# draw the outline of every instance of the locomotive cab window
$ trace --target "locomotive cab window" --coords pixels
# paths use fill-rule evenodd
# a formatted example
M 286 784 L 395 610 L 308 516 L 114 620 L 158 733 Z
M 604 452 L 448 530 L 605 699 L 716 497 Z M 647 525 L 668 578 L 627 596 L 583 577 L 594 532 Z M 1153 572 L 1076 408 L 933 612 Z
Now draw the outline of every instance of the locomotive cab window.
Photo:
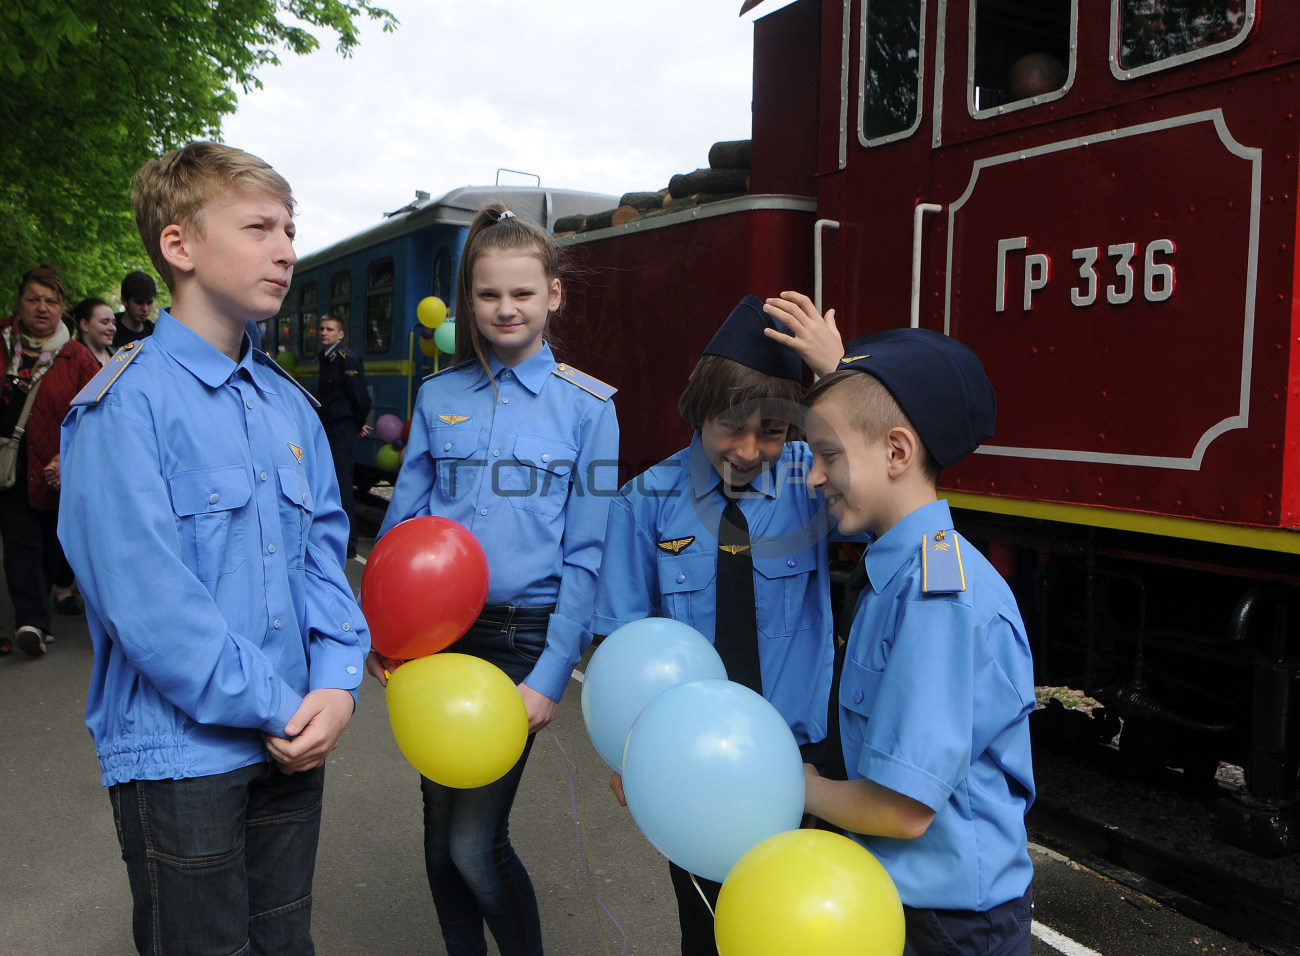
M 868 147 L 908 137 L 919 126 L 921 90 L 923 80 L 925 0 L 871 0 L 865 4 L 861 28 L 861 56 L 858 127 L 860 142 Z
M 299 343 L 298 356 L 313 356 L 317 350 L 317 328 L 319 311 L 318 300 L 318 286 L 316 282 L 311 282 L 304 285 L 300 294 L 300 310 Z
M 367 271 L 365 317 L 365 349 L 368 354 L 383 354 L 389 350 L 392 340 L 395 275 L 393 259 L 387 258 L 369 264 Z
M 1255 17 L 1256 0 L 1112 0 L 1112 45 L 1115 51 L 1112 68 L 1116 76 L 1123 79 L 1175 66 L 1234 48 L 1244 40 Z
M 262 351 L 274 356 L 279 350 L 281 343 L 287 343 L 291 342 L 288 332 L 289 328 L 289 304 L 286 297 L 279 311 L 274 317 L 262 320 L 257 323 L 262 342 Z
M 970 55 L 968 61 L 968 107 L 972 116 L 985 118 L 1059 99 L 1069 88 L 1074 72 L 1074 39 L 1078 0 L 971 0 Z

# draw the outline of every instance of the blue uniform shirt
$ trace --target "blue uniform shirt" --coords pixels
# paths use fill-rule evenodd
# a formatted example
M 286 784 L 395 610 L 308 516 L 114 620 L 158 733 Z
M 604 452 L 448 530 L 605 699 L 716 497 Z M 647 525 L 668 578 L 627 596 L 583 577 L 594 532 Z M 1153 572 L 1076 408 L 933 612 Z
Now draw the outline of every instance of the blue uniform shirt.
M 764 694 L 788 722 L 799 745 L 824 740 L 834 654 L 829 589 L 829 560 L 825 539 L 829 523 L 822 496 L 804 484 L 813 456 L 805 443 L 786 443 L 781 457 L 755 484 L 756 493 L 739 501 L 750 530 L 759 641 L 759 661 Z M 672 618 L 692 626 L 711 641 L 715 638 L 717 531 L 725 499 L 718 487 L 721 478 L 704 453 L 697 433 L 689 447 L 628 482 L 611 504 L 593 627 L 604 635 L 627 623 L 652 616 Z
M 1034 796 L 1028 718 L 1035 705 L 1031 654 L 1016 603 L 1004 580 L 974 547 L 954 533 L 947 501 L 937 501 L 915 510 L 871 545 L 864 558 L 870 582 L 859 603 L 848 642 L 839 693 L 843 750 L 850 779 L 864 777 L 928 806 L 937 813 L 925 834 L 914 840 L 852 835 L 878 857 L 893 878 L 904 904 L 915 907 L 984 911 L 1023 895 L 1033 877 L 1023 818 Z M 922 541 L 940 531 L 960 555 L 961 566 L 929 567 L 931 593 L 925 593 Z M 935 578 L 940 578 L 965 590 L 936 592 Z
M 310 689 L 358 688 L 370 637 L 342 569 L 349 522 L 340 508 L 330 450 L 309 398 L 268 356 L 249 347 L 237 364 L 165 311 L 136 353 L 119 353 L 76 399 L 62 429 L 59 536 L 85 599 L 94 655 L 86 720 L 97 746 L 105 786 L 132 780 L 182 778 L 226 772 L 268 759 L 261 735 L 284 736 L 284 728 Z
M 567 366 L 557 364 L 547 344 L 541 350 L 511 370 L 490 354 L 491 380 L 477 361 L 452 367 L 431 377 L 419 390 L 404 460 L 380 536 L 404 519 L 431 514 L 455 520 L 473 533 L 486 552 L 489 568 L 488 605 L 557 606 L 548 625 L 545 651 L 524 683 L 553 700 L 560 700 L 575 665 L 591 641 L 590 623 L 608 508 L 617 482 L 618 425 L 609 387 L 577 375 L 584 385 L 576 384 Z

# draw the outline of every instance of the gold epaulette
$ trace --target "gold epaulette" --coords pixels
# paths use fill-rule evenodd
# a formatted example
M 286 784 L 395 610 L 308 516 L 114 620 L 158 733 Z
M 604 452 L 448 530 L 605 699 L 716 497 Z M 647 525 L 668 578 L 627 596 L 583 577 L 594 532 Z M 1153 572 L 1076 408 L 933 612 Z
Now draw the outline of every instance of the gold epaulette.
M 922 591 L 927 594 L 964 592 L 965 588 L 964 569 L 960 553 L 959 540 L 955 532 L 939 530 L 933 536 L 923 535 L 922 550 Z
M 129 342 L 113 354 L 100 370 L 82 389 L 72 401 L 72 406 L 83 406 L 97 403 L 109 390 L 118 377 L 125 369 L 141 352 L 147 339 Z
M 616 388 L 592 376 L 564 363 L 559 363 L 553 371 L 555 375 L 573 384 L 595 396 L 603 401 L 607 401 L 617 392 Z

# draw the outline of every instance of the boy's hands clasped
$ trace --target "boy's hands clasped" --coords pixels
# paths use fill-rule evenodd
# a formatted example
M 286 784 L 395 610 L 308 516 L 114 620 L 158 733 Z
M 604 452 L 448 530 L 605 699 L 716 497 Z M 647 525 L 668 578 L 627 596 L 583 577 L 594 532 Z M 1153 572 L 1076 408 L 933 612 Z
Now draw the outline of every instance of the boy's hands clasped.
M 354 702 L 350 691 L 334 688 L 324 688 L 309 692 L 285 728 L 286 738 L 264 736 L 267 751 L 285 774 L 313 769 L 321 764 L 335 748 L 353 713 Z

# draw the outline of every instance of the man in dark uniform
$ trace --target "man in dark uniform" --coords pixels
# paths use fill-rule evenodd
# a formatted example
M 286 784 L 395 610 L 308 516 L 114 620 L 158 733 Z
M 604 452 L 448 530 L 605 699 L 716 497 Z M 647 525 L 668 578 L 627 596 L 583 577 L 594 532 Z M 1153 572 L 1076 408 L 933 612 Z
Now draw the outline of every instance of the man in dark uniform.
M 327 314 L 320 318 L 318 328 L 320 344 L 318 398 L 320 415 L 331 449 L 343 507 L 348 516 L 350 525 L 347 557 L 354 557 L 356 553 L 356 536 L 354 514 L 353 466 L 355 441 L 370 434 L 373 428 L 367 423 L 371 402 L 360 357 L 342 346 L 345 334 L 343 321 L 339 317 Z
M 135 270 L 124 277 L 120 288 L 123 311 L 115 315 L 116 329 L 112 344 L 114 351 L 131 342 L 141 340 L 151 335 L 155 324 L 149 319 L 157 293 L 156 283 L 149 274 Z

